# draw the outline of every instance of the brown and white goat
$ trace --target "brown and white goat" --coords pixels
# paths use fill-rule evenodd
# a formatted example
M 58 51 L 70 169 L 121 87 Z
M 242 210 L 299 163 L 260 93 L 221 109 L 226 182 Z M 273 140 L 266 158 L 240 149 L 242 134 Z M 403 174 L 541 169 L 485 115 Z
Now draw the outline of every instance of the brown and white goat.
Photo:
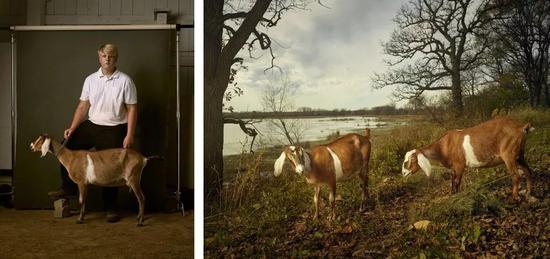
M 42 152 L 41 157 L 43 157 L 49 152 L 55 155 L 62 165 L 67 169 L 70 179 L 77 184 L 79 191 L 80 215 L 76 223 L 83 223 L 85 211 L 85 203 L 87 192 L 87 185 L 91 184 L 95 185 L 112 187 L 125 185 L 131 188 L 135 195 L 139 204 L 138 226 L 142 226 L 144 219 L 144 207 L 145 199 L 140 184 L 142 172 L 149 159 L 159 159 L 159 157 L 144 157 L 139 153 L 131 149 L 117 148 L 91 152 L 82 150 L 69 150 L 59 143 L 44 133 L 38 137 L 34 142 L 30 144 L 31 150 L 35 152 Z
M 402 171 L 403 177 L 417 172 L 421 168 L 429 177 L 431 170 L 430 160 L 438 161 L 444 166 L 452 170 L 452 185 L 451 192 L 455 193 L 459 191 L 463 173 L 466 167 L 476 168 L 489 167 L 505 164 L 512 178 L 512 200 L 518 200 L 518 192 L 520 177 L 520 170 L 526 175 L 527 195 L 530 194 L 532 183 L 531 172 L 524 158 L 526 134 L 533 129 L 529 123 L 522 123 L 506 117 L 497 117 L 473 127 L 461 130 L 450 130 L 438 140 L 424 147 L 412 150 L 406 153 L 403 164 Z
M 274 173 L 276 177 L 281 174 L 284 163 L 287 158 L 290 161 L 296 173 L 305 176 L 307 182 L 315 186 L 314 202 L 315 218 L 319 216 L 318 210 L 320 189 L 322 184 L 327 184 L 330 189 L 329 199 L 331 206 L 331 213 L 328 219 L 335 219 L 335 212 L 336 182 L 346 179 L 358 174 L 363 181 L 362 192 L 362 199 L 360 210 L 366 209 L 366 204 L 368 197 L 368 168 L 371 146 L 369 138 L 370 130 L 366 128 L 366 136 L 353 133 L 345 135 L 327 144 L 314 147 L 311 151 L 307 152 L 301 146 L 287 146 L 276 161 L 274 165 Z

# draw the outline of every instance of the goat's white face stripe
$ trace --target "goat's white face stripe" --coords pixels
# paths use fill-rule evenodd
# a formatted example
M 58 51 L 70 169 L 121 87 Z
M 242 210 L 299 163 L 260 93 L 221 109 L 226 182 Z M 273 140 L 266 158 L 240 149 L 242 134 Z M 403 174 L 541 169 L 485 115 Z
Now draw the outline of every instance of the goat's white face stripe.
M 94 165 L 92 160 L 89 154 L 86 155 L 87 160 L 86 173 L 86 179 L 88 183 L 94 183 L 96 178 L 94 170 Z
M 343 177 L 343 171 L 340 159 L 338 157 L 328 146 L 327 149 L 331 155 L 333 159 L 334 163 L 335 172 L 335 176 L 336 180 L 338 180 Z
M 463 146 L 465 156 L 466 164 L 469 167 L 479 167 L 483 165 L 483 163 L 479 161 L 475 155 L 473 147 L 471 144 L 469 135 L 465 135 L 462 147 Z

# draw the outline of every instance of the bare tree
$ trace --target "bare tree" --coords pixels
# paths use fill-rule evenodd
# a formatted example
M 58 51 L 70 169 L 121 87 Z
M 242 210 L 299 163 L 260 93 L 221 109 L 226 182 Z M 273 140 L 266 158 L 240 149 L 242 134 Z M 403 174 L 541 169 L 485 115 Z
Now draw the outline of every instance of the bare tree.
M 262 105 L 265 112 L 273 112 L 277 114 L 276 118 L 270 121 L 270 125 L 272 125 L 276 134 L 284 136 L 290 145 L 298 144 L 305 131 L 305 125 L 302 121 L 294 119 L 289 120 L 284 118 L 283 113 L 294 110 L 294 101 L 293 97 L 295 93 L 288 75 L 283 74 L 278 79 L 270 80 L 270 84 L 265 87 L 262 98 Z
M 218 198 L 222 190 L 223 176 L 223 101 L 230 79 L 233 65 L 243 63 L 243 58 L 237 56 L 243 47 L 251 51 L 257 48 L 271 53 L 271 39 L 265 31 L 270 27 L 276 26 L 285 12 L 295 9 L 304 9 L 311 0 L 256 0 L 234 1 L 207 0 L 203 3 L 205 8 L 204 17 L 204 128 L 205 133 L 204 140 L 204 152 L 205 194 L 209 197 Z M 272 67 L 274 66 L 272 54 Z
M 501 7 L 505 14 L 504 18 L 495 23 L 491 29 L 493 41 L 501 43 L 494 45 L 495 52 L 502 53 L 503 59 L 508 65 L 503 73 L 510 73 L 519 72 L 523 78 L 529 94 L 529 101 L 531 106 L 550 106 L 549 88 L 548 83 L 550 64 L 550 2 L 546 0 L 533 0 L 513 1 L 505 0 Z
M 392 34 L 390 40 L 383 45 L 385 53 L 392 58 L 384 61 L 393 68 L 387 73 L 373 75 L 373 80 L 377 89 L 388 86 L 397 86 L 394 95 L 400 99 L 408 99 L 415 98 L 428 91 L 450 90 L 452 94 L 452 106 L 458 116 L 463 112 L 463 100 L 462 73 L 478 67 L 480 59 L 489 46 L 483 35 L 486 31 L 482 29 L 492 20 L 491 12 L 495 7 L 487 0 L 413 0 L 401 8 L 394 19 L 397 27 Z

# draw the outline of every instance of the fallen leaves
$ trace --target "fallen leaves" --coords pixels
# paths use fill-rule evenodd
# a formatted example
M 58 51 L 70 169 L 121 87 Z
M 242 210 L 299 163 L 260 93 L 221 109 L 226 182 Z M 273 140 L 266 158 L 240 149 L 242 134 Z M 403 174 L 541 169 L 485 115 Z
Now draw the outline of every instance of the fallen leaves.
M 408 230 L 423 230 L 423 231 L 427 230 L 428 226 L 430 225 L 431 221 L 427 220 L 421 220 L 416 222 L 409 227 Z

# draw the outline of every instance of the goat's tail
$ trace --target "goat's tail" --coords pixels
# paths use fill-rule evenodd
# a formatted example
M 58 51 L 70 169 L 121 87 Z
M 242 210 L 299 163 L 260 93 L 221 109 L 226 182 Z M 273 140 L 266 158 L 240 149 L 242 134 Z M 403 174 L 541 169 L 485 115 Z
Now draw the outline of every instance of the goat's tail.
M 164 160 L 166 159 L 162 156 L 158 156 L 157 155 L 153 156 L 145 157 L 145 158 L 147 161 L 152 160 Z
M 524 124 L 523 130 L 526 134 L 534 130 L 535 128 L 530 125 L 532 124 L 528 123 L 525 126 Z

